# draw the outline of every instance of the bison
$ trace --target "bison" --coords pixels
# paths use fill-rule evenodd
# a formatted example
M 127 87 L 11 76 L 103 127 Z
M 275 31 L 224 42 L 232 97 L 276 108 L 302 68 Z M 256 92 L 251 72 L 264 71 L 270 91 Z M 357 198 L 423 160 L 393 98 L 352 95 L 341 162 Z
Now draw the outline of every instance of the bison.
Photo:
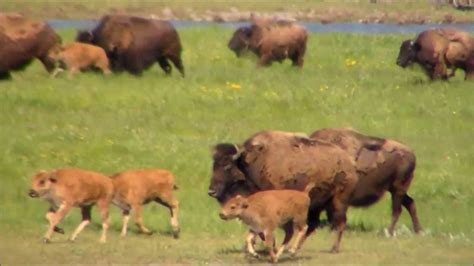
M 171 218 L 171 223 L 174 237 L 178 239 L 179 233 L 178 217 L 179 203 L 173 194 L 173 190 L 177 189 L 173 175 L 169 171 L 158 169 L 132 169 L 116 174 L 111 177 L 113 181 L 115 190 L 115 195 L 113 201 L 115 205 L 119 206 L 123 213 L 123 223 L 121 236 L 125 236 L 127 232 L 127 226 L 129 219 L 130 212 L 132 209 L 135 222 L 142 233 L 151 234 L 151 231 L 145 227 L 141 214 L 142 205 L 152 201 L 161 204 L 170 210 Z
M 146 69 L 157 61 L 166 74 L 170 74 L 172 69 L 168 61 L 169 59 L 184 77 L 184 69 L 181 57 L 182 48 L 178 34 L 176 30 L 169 22 L 132 16 L 120 15 L 107 15 L 102 18 L 96 28 L 91 31 L 79 31 L 76 40 L 80 42 L 90 43 L 102 47 L 106 52 L 111 64 L 112 70 L 115 71 L 125 70 L 137 75 L 141 74 Z
M 102 220 L 102 233 L 99 242 L 106 243 L 106 234 L 109 224 L 109 208 L 114 192 L 113 184 L 110 178 L 102 174 L 75 168 L 63 168 L 61 169 L 46 171 L 41 171 L 32 177 L 31 188 L 28 194 L 33 198 L 41 198 L 49 202 L 50 206 L 50 210 L 46 216 L 49 222 L 49 227 L 44 237 L 45 243 L 49 243 L 53 231 L 63 231 L 56 226 L 67 215 L 71 208 L 78 207 L 81 209 L 82 217 L 82 221 L 71 236 L 70 240 L 74 241 L 81 231 L 90 223 L 92 206 L 96 203 L 99 208 Z
M 307 215 L 310 202 L 308 191 L 302 192 L 294 190 L 269 190 L 255 193 L 247 198 L 238 195 L 225 203 L 220 212 L 220 217 L 225 220 L 237 218 L 241 219 L 250 229 L 246 244 L 246 248 L 251 255 L 258 257 L 253 246 L 257 233 L 263 233 L 264 235 L 266 248 L 268 249 L 272 262 L 276 262 L 287 247 L 293 236 L 294 231 L 297 231 L 297 236 L 290 249 L 290 253 L 295 254 L 298 248 L 307 228 Z M 277 227 L 281 227 L 285 229 L 285 237 L 283 243 L 276 253 L 273 248 L 274 240 L 274 232 Z
M 359 207 L 368 206 L 376 202 L 383 196 L 385 191 L 389 191 L 392 198 L 392 221 L 388 229 L 388 234 L 393 235 L 394 229 L 402 210 L 402 205 L 406 208 L 410 215 L 412 220 L 414 231 L 417 233 L 422 230 L 417 214 L 415 202 L 408 194 L 408 190 L 413 178 L 416 165 L 416 156 L 410 148 L 403 144 L 391 139 L 385 139 L 364 135 L 352 129 L 340 128 L 331 128 L 314 131 L 309 137 L 319 140 L 326 141 L 338 146 L 347 152 L 355 161 L 359 180 L 350 199 L 349 205 Z M 329 215 L 332 210 L 328 209 Z
M 256 54 L 259 58 L 258 62 L 258 66 L 267 66 L 273 61 L 277 61 L 281 62 L 288 57 L 294 66 L 302 67 L 304 62 L 304 57 L 306 49 L 306 44 L 308 35 L 304 27 L 291 22 L 281 21 L 257 21 L 249 26 L 237 29 L 228 43 L 228 47 L 239 57 L 244 51 L 249 50 Z
M 241 180 L 245 180 L 259 190 L 282 189 L 304 190 L 310 182 L 315 184 L 309 193 L 311 200 L 308 215 L 308 229 L 305 238 L 313 232 L 319 223 L 319 213 L 330 205 L 333 211 L 332 215 L 337 231 L 337 237 L 331 252 L 338 252 L 341 239 L 344 230 L 346 219 L 346 212 L 350 199 L 358 180 L 353 159 L 343 150 L 337 146 L 330 143 L 309 138 L 305 135 L 278 131 L 263 131 L 251 136 L 242 146 L 230 144 L 222 144 L 216 145 L 214 155 L 213 171 L 208 194 L 220 200 L 226 192 L 226 189 Z
M 35 58 L 40 60 L 48 72 L 52 72 L 54 68 L 54 60 L 50 58 L 49 53 L 50 50 L 60 45 L 61 39 L 48 24 L 31 20 L 18 14 L 10 13 L 0 13 L 0 79 L 6 79 L 10 77 L 10 71 L 23 69 Z
M 444 28 L 440 29 L 432 29 L 421 32 L 415 40 L 407 40 L 402 43 L 396 64 L 404 68 L 414 63 L 421 65 L 423 69 L 432 80 L 439 79 L 447 79 L 454 74 L 456 69 L 461 67 L 465 72 L 465 80 L 474 78 L 474 68 L 472 63 L 474 60 L 474 39 L 466 32 L 451 28 Z M 452 69 L 452 71 L 448 76 L 447 69 Z
M 92 67 L 100 69 L 105 75 L 110 74 L 109 61 L 106 55 L 104 50 L 100 47 L 93 45 L 82 43 L 74 42 L 63 46 L 59 49 L 53 50 L 51 53 L 50 57 L 59 62 L 62 68 L 57 68 L 53 74 L 55 77 L 63 68 L 68 69 L 70 77 L 71 76 L 79 71 L 88 69 Z

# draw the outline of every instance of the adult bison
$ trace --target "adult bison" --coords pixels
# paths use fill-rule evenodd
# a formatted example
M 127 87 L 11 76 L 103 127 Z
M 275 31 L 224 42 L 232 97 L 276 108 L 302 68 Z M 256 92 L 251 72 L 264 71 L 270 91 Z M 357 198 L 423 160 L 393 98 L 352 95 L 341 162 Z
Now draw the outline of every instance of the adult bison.
M 337 128 L 330 128 L 316 131 L 310 135 L 311 138 L 319 140 L 326 141 L 338 146 L 347 152 L 355 161 L 359 180 L 350 199 L 350 205 L 359 207 L 368 206 L 378 201 L 387 190 L 391 193 L 392 201 L 392 221 L 388 229 L 389 234 L 393 235 L 394 229 L 402 210 L 402 205 L 406 208 L 410 215 L 412 220 L 414 231 L 417 233 L 421 231 L 421 226 L 419 222 L 414 201 L 408 194 L 408 189 L 413 178 L 416 164 L 416 157 L 412 150 L 405 145 L 390 139 L 385 139 L 364 135 L 351 129 Z
M 314 231 L 319 222 L 320 212 L 329 206 L 333 211 L 332 216 L 337 232 L 337 238 L 331 251 L 338 252 L 341 238 L 344 230 L 346 219 L 346 212 L 350 198 L 358 181 L 356 175 L 354 162 L 345 151 L 330 143 L 311 139 L 304 135 L 277 131 L 264 131 L 255 134 L 246 141 L 242 147 L 231 144 L 220 144 L 215 147 L 213 173 L 208 194 L 220 200 L 226 192 L 227 187 L 240 180 L 245 179 L 259 190 L 280 189 L 288 189 L 303 190 L 309 185 L 314 186 L 309 193 L 311 200 L 310 208 L 308 212 L 308 229 L 306 233 L 306 237 Z
M 404 68 L 414 63 L 421 65 L 425 72 L 432 80 L 441 78 L 446 80 L 450 76 L 454 76 L 455 70 L 458 68 L 465 70 L 465 80 L 474 78 L 474 46 L 474 39 L 466 32 L 451 28 L 444 28 L 440 29 L 432 29 L 421 32 L 415 40 L 407 40 L 402 43 L 396 64 Z M 452 69 L 452 72 L 448 76 L 447 69 Z
M 253 52 L 259 57 L 258 66 L 265 66 L 271 64 L 272 61 L 282 61 L 287 58 L 291 60 L 294 66 L 302 67 L 304 62 L 303 58 L 306 50 L 306 44 L 308 36 L 306 30 L 301 26 L 291 22 L 279 21 L 258 21 L 247 27 L 242 27 L 236 30 L 227 46 L 239 57 L 244 51 L 249 50 Z
M 415 233 L 421 231 L 421 226 L 418 219 L 414 200 L 406 193 L 413 178 L 416 162 L 416 158 L 412 151 L 406 146 L 393 140 L 367 136 L 350 129 L 323 129 L 315 132 L 311 135 L 311 139 L 305 141 L 309 143 L 313 141 L 321 145 L 325 143 L 340 147 L 355 163 L 354 167 L 358 177 L 357 182 L 346 203 L 351 206 L 368 206 L 374 203 L 382 197 L 385 191 L 389 191 L 392 196 L 392 221 L 387 231 L 392 235 L 397 221 L 401 212 L 402 205 L 408 210 L 411 216 Z M 211 182 L 209 194 L 222 204 L 231 197 L 237 194 L 248 195 L 257 191 L 279 187 L 271 186 L 275 181 L 265 176 L 257 179 L 246 170 L 249 166 L 241 157 L 249 153 L 254 154 L 253 150 L 225 144 L 216 145 L 214 156 L 214 172 Z M 328 211 L 328 218 L 332 219 L 332 203 L 313 209 L 313 217 L 319 217 L 319 213 L 323 210 Z M 273 154 L 282 161 L 274 163 L 280 167 L 289 167 L 283 163 L 285 149 Z M 309 222 L 318 225 L 319 218 Z M 269 164 L 265 166 L 273 171 L 274 166 Z M 294 188 L 291 182 L 284 188 Z M 231 167 L 234 163 L 237 167 Z M 273 150 L 279 147 L 275 146 Z M 323 153 L 324 149 L 319 151 Z
M 54 69 L 54 60 L 49 55 L 49 51 L 60 45 L 60 38 L 48 24 L 31 20 L 21 15 L 12 13 L 0 13 L 0 79 L 5 79 L 10 77 L 10 71 L 23 69 L 35 58 L 39 59 L 43 64 L 47 71 L 50 72 Z
M 168 60 L 170 60 L 184 77 L 184 69 L 181 58 L 181 54 L 182 48 L 178 34 L 174 27 L 168 22 L 159 20 L 123 15 L 107 15 L 102 18 L 96 28 L 91 31 L 79 31 L 76 40 L 81 42 L 90 43 L 102 47 L 106 52 L 111 64 L 112 70 L 116 71 L 125 70 L 137 75 L 141 74 L 146 69 L 157 61 L 166 74 L 170 74 L 172 69 Z

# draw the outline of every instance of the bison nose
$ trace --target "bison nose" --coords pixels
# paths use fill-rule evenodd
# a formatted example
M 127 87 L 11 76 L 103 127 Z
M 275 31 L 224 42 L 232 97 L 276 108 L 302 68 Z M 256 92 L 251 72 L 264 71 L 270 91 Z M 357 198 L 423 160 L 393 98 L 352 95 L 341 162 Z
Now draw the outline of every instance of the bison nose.
M 217 198 L 217 192 L 215 190 L 211 189 L 208 190 L 208 195 L 215 198 L 216 196 Z
M 35 198 L 39 196 L 37 192 L 31 189 L 28 193 L 29 196 L 33 198 Z

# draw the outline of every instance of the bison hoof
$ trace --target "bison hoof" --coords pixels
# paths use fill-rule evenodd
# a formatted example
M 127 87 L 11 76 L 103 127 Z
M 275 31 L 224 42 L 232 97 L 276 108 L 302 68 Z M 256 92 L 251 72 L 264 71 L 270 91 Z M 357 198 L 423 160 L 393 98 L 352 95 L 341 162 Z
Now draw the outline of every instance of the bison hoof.
M 333 247 L 330 251 L 330 253 L 337 254 L 335 253 L 339 253 L 339 249 L 337 247 Z
M 46 243 L 47 244 L 51 243 L 50 239 L 48 238 L 43 238 L 43 243 Z
M 56 227 L 54 228 L 54 232 L 61 234 L 65 234 L 65 232 L 62 228 Z

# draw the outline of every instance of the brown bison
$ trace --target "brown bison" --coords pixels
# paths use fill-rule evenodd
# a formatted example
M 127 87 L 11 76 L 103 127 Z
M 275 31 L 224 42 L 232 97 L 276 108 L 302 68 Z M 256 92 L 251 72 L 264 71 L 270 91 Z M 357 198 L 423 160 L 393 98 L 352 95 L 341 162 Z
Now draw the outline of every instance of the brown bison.
M 412 151 L 406 146 L 393 140 L 379 138 L 367 136 L 349 129 L 325 129 L 314 132 L 311 136 L 312 141 L 319 143 L 326 143 L 338 146 L 342 149 L 353 159 L 358 178 L 357 184 L 347 202 L 350 206 L 368 206 L 374 203 L 382 197 L 385 191 L 389 191 L 392 196 L 392 221 L 388 229 L 389 234 L 393 235 L 394 228 L 401 212 L 401 206 L 405 207 L 409 212 L 411 216 L 415 233 L 422 229 L 418 219 L 414 200 L 408 195 L 407 191 L 412 180 L 416 164 L 416 158 Z M 268 189 L 274 181 L 265 177 L 257 179 L 246 170 L 249 166 L 241 159 L 239 151 L 243 154 L 248 154 L 247 148 L 225 144 L 216 145 L 214 156 L 214 174 L 211 180 L 209 195 L 217 199 L 221 204 L 226 202 L 229 198 L 238 194 L 249 195 L 261 190 Z M 320 211 L 327 210 L 330 221 L 332 217 L 332 205 L 328 204 L 311 210 L 310 217 L 319 217 Z M 319 219 L 308 220 L 310 227 L 319 225 Z M 290 182 L 286 188 L 295 188 Z M 284 152 L 282 149 L 276 156 Z M 236 163 L 236 167 L 231 166 Z
M 465 80 L 474 78 L 474 68 L 472 63 L 474 60 L 474 39 L 466 32 L 451 28 L 445 28 L 441 29 L 433 29 L 427 30 L 419 34 L 415 40 L 407 40 L 402 43 L 396 64 L 404 68 L 414 63 L 421 65 L 424 70 L 431 79 L 447 79 L 454 74 L 456 69 L 461 67 L 465 72 Z M 452 72 L 448 76 L 447 69 L 452 69 Z
M 339 129 L 324 129 L 316 131 L 309 136 L 312 138 L 329 142 L 338 146 L 347 152 L 354 160 L 356 164 L 356 168 L 359 178 L 349 202 L 350 206 L 368 206 L 378 201 L 386 191 L 390 192 L 392 199 L 392 221 L 388 229 L 388 234 L 393 235 L 394 229 L 402 210 L 402 205 L 406 208 L 410 215 L 412 220 L 414 231 L 417 233 L 421 231 L 421 226 L 419 222 L 414 201 L 408 194 L 408 189 L 413 178 L 416 165 L 416 156 L 410 148 L 394 140 L 378 138 L 364 135 L 351 129 Z M 331 211 L 328 208 L 329 216 Z
M 100 239 L 102 243 L 106 242 L 106 233 L 109 226 L 109 206 L 112 200 L 114 191 L 113 184 L 110 178 L 99 173 L 75 168 L 63 168 L 61 169 L 46 171 L 41 171 L 32 177 L 31 189 L 28 193 L 30 197 L 45 199 L 50 205 L 50 209 L 46 217 L 49 222 L 49 227 L 45 235 L 44 240 L 47 244 L 49 242 L 53 231 L 62 232 L 57 226 L 62 219 L 66 216 L 73 207 L 78 207 L 81 209 L 82 221 L 76 229 L 70 239 L 73 241 L 86 226 L 90 223 L 91 217 L 91 208 L 95 203 L 99 208 L 102 220 L 102 233 Z
M 35 58 L 39 59 L 43 64 L 49 73 L 54 69 L 54 62 L 49 56 L 49 51 L 60 44 L 60 38 L 49 25 L 43 22 L 39 22 L 33 21 L 18 14 L 8 13 L 0 13 L 0 79 L 5 79 L 10 77 L 10 71 L 15 70 L 20 70 L 24 68 Z
M 308 191 L 301 192 L 294 190 L 269 190 L 255 193 L 248 197 L 243 197 L 239 195 L 231 199 L 224 204 L 219 215 L 224 220 L 239 218 L 244 223 L 249 226 L 249 234 L 246 240 L 246 247 L 248 252 L 253 256 L 258 257 L 253 245 L 258 232 L 263 233 L 266 247 L 270 255 L 272 262 L 277 262 L 282 253 L 287 249 L 289 243 L 293 237 L 294 232 L 297 231 L 297 236 L 289 250 L 293 255 L 300 248 L 302 240 L 307 228 L 307 215 L 310 202 Z M 285 239 L 275 254 L 274 247 L 274 232 L 277 227 L 281 227 L 285 229 Z M 290 224 L 291 230 L 287 231 L 288 224 Z
M 68 69 L 70 76 L 82 70 L 88 69 L 92 67 L 100 69 L 106 75 L 110 73 L 109 66 L 109 62 L 104 50 L 100 47 L 93 45 L 82 43 L 74 42 L 65 45 L 58 49 L 53 50 L 49 56 L 60 63 L 61 68 L 57 68 L 53 74 L 54 77 L 58 73 L 64 69 Z
M 258 21 L 247 27 L 242 27 L 236 30 L 227 46 L 239 57 L 244 51 L 249 50 L 253 52 L 259 57 L 258 66 L 265 66 L 271 64 L 272 60 L 281 62 L 288 57 L 292 61 L 294 66 L 302 67 L 304 62 L 304 57 L 308 35 L 304 27 L 290 22 L 282 21 Z
M 174 238 L 179 238 L 179 231 L 178 216 L 179 204 L 178 200 L 174 197 L 173 192 L 176 188 L 174 177 L 168 170 L 154 169 L 136 169 L 134 170 L 128 170 L 117 174 L 111 177 L 113 181 L 115 192 L 113 203 L 121 209 L 123 214 L 123 222 L 121 236 L 125 236 L 127 232 L 127 227 L 130 215 L 130 211 L 133 211 L 133 217 L 137 226 L 139 227 L 140 231 L 146 234 L 151 234 L 151 231 L 145 227 L 141 214 L 142 205 L 154 201 L 168 208 L 171 216 L 171 224 Z
M 312 139 L 304 135 L 277 131 L 264 131 L 255 134 L 246 141 L 242 147 L 230 144 L 220 144 L 215 147 L 212 179 L 208 192 L 210 196 L 220 199 L 229 185 L 245 178 L 259 190 L 282 189 L 291 189 L 303 191 L 311 182 L 315 184 L 309 193 L 311 200 L 308 215 L 308 228 L 305 237 L 312 233 L 318 225 L 320 212 L 330 206 L 333 211 L 332 215 L 337 231 L 337 238 L 331 251 L 338 252 L 341 238 L 344 230 L 346 219 L 346 212 L 352 194 L 358 181 L 354 162 L 345 151 L 333 144 Z
M 125 70 L 137 75 L 141 74 L 146 69 L 157 61 L 166 74 L 171 74 L 171 66 L 168 61 L 169 59 L 184 77 L 184 69 L 181 58 L 181 53 L 182 49 L 179 37 L 177 31 L 169 22 L 132 16 L 120 15 L 109 15 L 103 17 L 97 27 L 91 31 L 80 31 L 75 39 L 80 42 L 90 43 L 102 47 L 106 52 L 111 64 L 112 70 L 115 71 Z

